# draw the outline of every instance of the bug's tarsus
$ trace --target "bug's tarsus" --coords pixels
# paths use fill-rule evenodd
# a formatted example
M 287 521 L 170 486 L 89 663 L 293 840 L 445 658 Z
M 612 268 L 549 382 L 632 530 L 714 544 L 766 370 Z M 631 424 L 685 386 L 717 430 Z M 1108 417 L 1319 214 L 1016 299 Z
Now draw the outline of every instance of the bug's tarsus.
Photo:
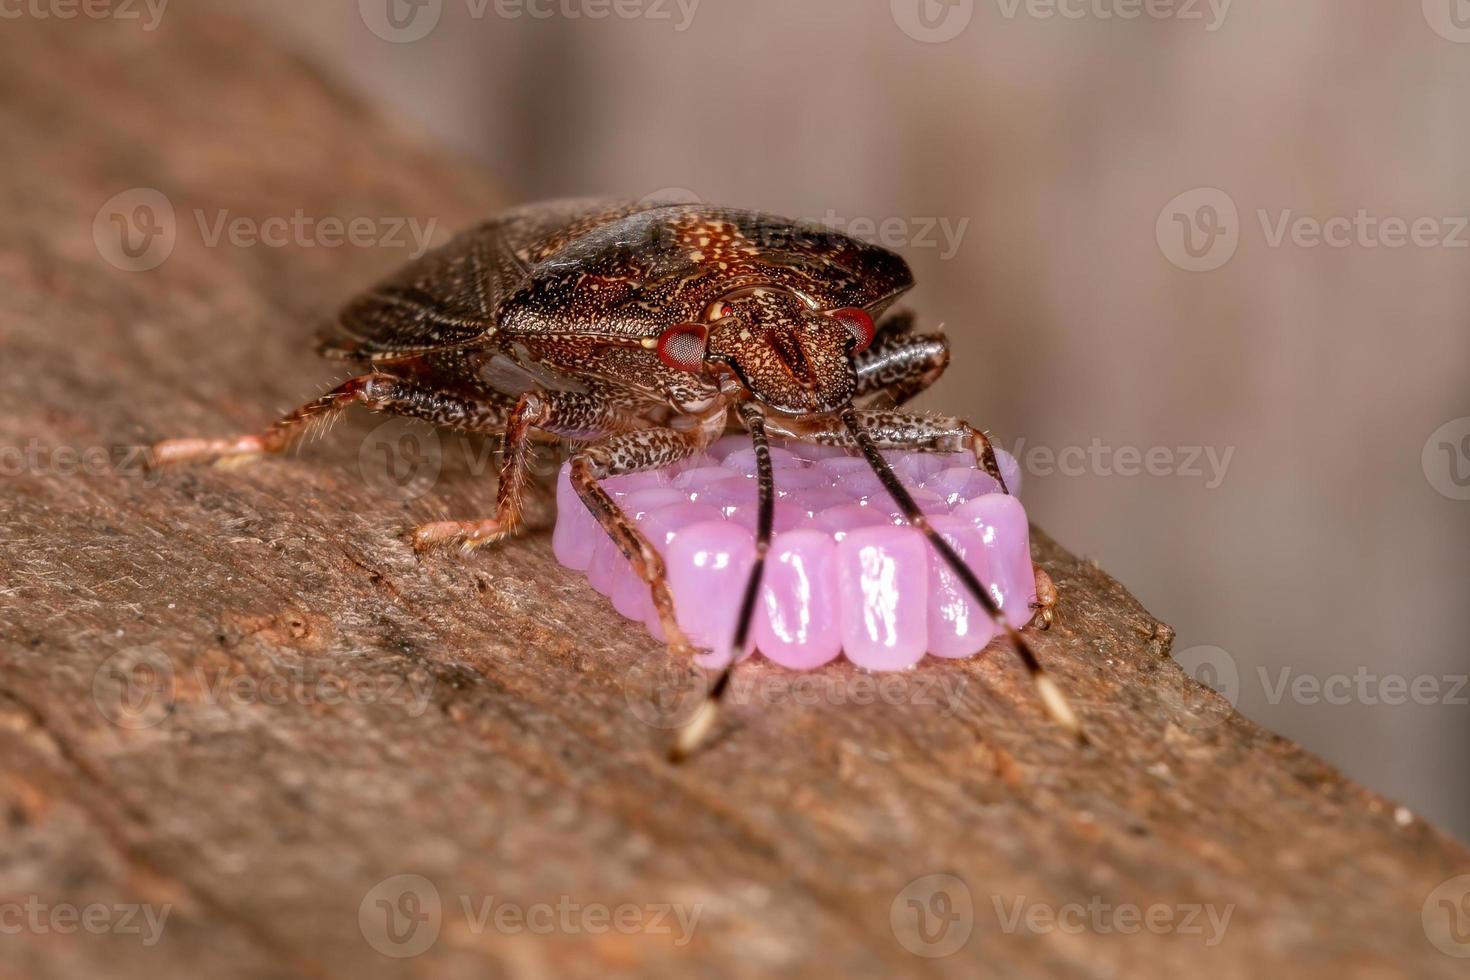
M 742 402 L 737 410 L 751 435 L 755 453 L 758 487 L 758 507 L 754 561 L 745 585 L 731 646 L 718 675 L 695 713 L 679 730 L 669 753 L 672 762 L 681 762 L 697 750 L 713 726 L 720 702 L 729 689 L 735 665 L 746 648 L 762 581 L 764 565 L 772 536 L 774 519 L 774 480 L 764 416 L 758 404 L 752 401 Z
M 909 523 L 925 535 L 937 552 L 1007 637 L 1030 675 L 1038 695 L 1049 715 L 1081 744 L 1087 744 L 1088 740 L 1075 713 L 1055 682 L 1045 670 L 1027 641 L 1005 615 L 973 571 L 934 529 L 881 454 L 870 434 L 863 427 L 854 408 L 841 411 L 841 420 L 859 447 L 868 463 L 903 512 Z M 988 438 L 985 443 L 991 459 L 993 455 Z
M 980 446 L 979 458 L 985 470 L 999 485 L 1001 492 L 1010 495 L 1011 492 L 1000 468 L 997 456 L 992 442 L 988 433 L 980 430 L 972 430 L 974 434 L 973 438 Z

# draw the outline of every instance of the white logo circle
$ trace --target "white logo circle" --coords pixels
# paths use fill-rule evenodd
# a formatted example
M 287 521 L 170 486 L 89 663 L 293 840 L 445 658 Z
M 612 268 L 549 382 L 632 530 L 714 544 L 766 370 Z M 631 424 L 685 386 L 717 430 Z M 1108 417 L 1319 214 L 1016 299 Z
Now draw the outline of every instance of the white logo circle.
M 1462 501 L 1470 500 L 1470 417 L 1461 417 L 1445 423 L 1434 431 L 1424 445 L 1421 456 L 1422 469 L 1429 483 L 1438 493 L 1450 499 Z
M 383 40 L 393 43 L 412 43 L 425 37 L 435 29 L 442 15 L 442 0 L 357 0 L 361 18 L 370 31 Z
M 430 880 L 419 874 L 400 874 L 383 880 L 369 890 L 360 903 L 358 914 L 358 922 L 361 933 L 373 949 L 386 956 L 394 958 L 408 958 L 420 955 L 432 946 L 439 936 L 443 917 L 442 903 L 438 890 Z
M 440 474 L 442 463 L 442 444 L 437 430 L 426 423 L 406 418 L 393 418 L 377 426 L 365 437 L 358 454 L 359 469 L 365 481 L 386 496 L 402 501 L 414 500 L 428 492 L 435 484 Z
M 890 0 L 891 13 L 896 24 L 907 36 L 924 43 L 942 43 L 958 37 L 969 25 L 975 12 L 975 0 Z
M 948 956 L 960 950 L 968 942 L 974 926 L 974 904 L 970 890 L 963 880 L 952 874 L 932 874 L 914 880 L 896 895 L 890 906 L 890 925 L 895 937 L 906 950 L 920 957 L 937 958 Z
M 665 730 L 678 729 L 687 723 L 706 699 L 709 689 L 709 680 L 704 672 L 671 656 L 657 655 L 624 671 L 622 680 L 624 695 L 634 716 L 650 727 Z
M 172 661 L 160 651 L 152 648 L 139 648 L 116 653 L 107 658 L 94 673 L 92 688 L 93 699 L 99 711 L 107 720 L 121 728 L 136 730 L 152 727 L 166 718 L 172 710 L 174 698 L 174 673 Z
M 1444 881 L 1429 894 L 1421 908 L 1421 922 L 1426 936 L 1435 947 L 1448 956 L 1459 958 L 1470 958 L 1470 875 L 1460 875 Z
M 93 236 L 95 246 L 103 259 L 118 269 L 130 272 L 150 271 L 163 264 L 173 252 L 177 239 L 177 226 L 174 208 L 168 198 L 158 190 L 150 188 L 134 188 L 115 195 L 102 205 L 94 217 Z
M 1203 695 L 1194 687 L 1188 693 L 1187 713 L 1181 727 L 1196 730 L 1210 728 L 1224 721 L 1238 705 L 1240 693 L 1239 669 L 1234 659 L 1225 649 L 1215 646 L 1202 645 L 1189 648 L 1172 656 L 1175 661 L 1189 678 L 1223 697 L 1230 707 L 1222 708 L 1216 700 Z
M 1240 225 L 1238 210 L 1231 196 L 1217 188 L 1201 187 L 1182 193 L 1169 202 L 1160 213 L 1156 223 L 1156 237 L 1160 248 L 1167 259 L 1179 268 L 1193 272 L 1208 272 L 1222 267 L 1233 257 L 1239 245 Z
M 1470 3 L 1465 0 L 1422 0 L 1422 7 L 1425 18 L 1431 28 L 1442 37 L 1455 43 L 1470 43 Z

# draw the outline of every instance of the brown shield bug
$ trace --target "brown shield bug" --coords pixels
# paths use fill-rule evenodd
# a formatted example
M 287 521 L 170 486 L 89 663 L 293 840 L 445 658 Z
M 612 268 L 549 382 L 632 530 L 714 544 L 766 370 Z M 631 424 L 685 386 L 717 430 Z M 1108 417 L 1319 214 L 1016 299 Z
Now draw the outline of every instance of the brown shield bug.
M 416 550 L 449 543 L 468 551 L 506 537 L 519 528 L 533 438 L 569 443 L 574 489 L 649 586 L 670 647 L 678 655 L 693 652 L 676 622 L 661 557 L 600 485 L 604 478 L 672 464 L 701 451 L 738 419 L 755 446 L 759 497 L 755 564 L 743 594 L 730 651 L 744 650 L 771 534 L 774 490 L 767 434 L 860 451 L 899 506 L 1007 635 L 1053 719 L 1081 738 L 1078 720 L 1016 626 L 1008 622 L 973 572 L 932 528 L 879 450 L 968 451 L 1005 487 L 989 438 L 961 419 L 899 412 L 900 406 L 935 380 L 947 366 L 950 351 L 942 334 L 914 335 L 908 314 L 883 314 L 913 283 L 908 266 L 898 255 L 826 228 L 751 211 L 687 204 L 569 200 L 517 208 L 467 231 L 349 303 L 321 345 L 323 354 L 367 369 L 259 433 L 230 438 L 168 440 L 153 447 L 157 463 L 280 452 L 308 426 L 355 404 L 463 430 L 503 434 L 503 461 L 494 516 L 424 525 L 412 532 Z M 674 755 L 690 752 L 709 728 L 735 659 L 730 655 L 702 707 L 681 732 Z M 1056 594 L 1044 575 L 1037 576 L 1044 624 Z

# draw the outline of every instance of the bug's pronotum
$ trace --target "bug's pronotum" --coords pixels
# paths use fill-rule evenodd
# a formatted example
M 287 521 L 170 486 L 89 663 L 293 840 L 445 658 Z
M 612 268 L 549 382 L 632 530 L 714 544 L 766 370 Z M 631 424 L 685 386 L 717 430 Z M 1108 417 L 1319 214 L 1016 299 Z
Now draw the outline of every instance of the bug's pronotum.
M 736 421 L 749 432 L 755 446 L 759 495 L 755 564 L 748 578 L 725 662 L 702 706 L 680 732 L 671 752 L 677 759 L 693 751 L 708 730 L 748 633 L 771 531 L 774 482 L 767 441 L 770 434 L 859 451 L 898 505 L 1006 634 L 1052 718 L 1081 740 L 1079 721 L 1015 624 L 1008 622 L 978 578 L 934 530 L 879 451 L 886 448 L 972 453 L 1004 488 L 990 439 L 962 419 L 905 413 L 900 406 L 938 378 L 949 362 L 948 343 L 941 334 L 913 334 L 911 316 L 888 311 L 913 280 L 899 255 L 823 227 L 750 211 L 697 205 L 568 200 L 521 207 L 472 228 L 348 304 L 322 343 L 323 354 L 360 365 L 364 371 L 258 433 L 223 439 L 174 439 L 153 447 L 157 463 L 281 452 L 307 427 L 355 404 L 463 430 L 503 433 L 504 450 L 496 510 L 491 518 L 423 524 L 411 536 L 415 549 L 455 544 L 466 552 L 506 537 L 520 526 L 532 443 L 546 439 L 572 444 L 571 473 L 575 490 L 647 584 L 670 647 L 679 656 L 693 651 L 677 623 L 660 556 L 599 483 L 609 477 L 670 465 L 701 451 Z M 1042 624 L 1048 621 L 1055 590 L 1043 587 Z

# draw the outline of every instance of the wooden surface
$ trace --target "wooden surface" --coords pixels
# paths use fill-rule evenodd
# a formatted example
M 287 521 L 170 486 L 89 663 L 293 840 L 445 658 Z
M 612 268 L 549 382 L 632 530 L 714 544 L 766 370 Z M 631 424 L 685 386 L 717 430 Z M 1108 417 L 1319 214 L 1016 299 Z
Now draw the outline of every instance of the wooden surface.
M 436 220 L 441 237 L 500 204 L 481 178 L 376 118 L 304 63 L 230 19 L 172 7 L 157 34 L 120 22 L 8 21 L 0 35 L 0 136 L 6 221 L 0 224 L 0 446 L 6 449 L 0 533 L 0 967 L 8 977 L 350 977 L 892 975 L 1031 977 L 1455 977 L 1467 967 L 1432 944 L 1420 917 L 1434 888 L 1470 867 L 1462 848 L 1293 745 L 1239 718 L 1168 659 L 1171 634 L 1106 574 L 1036 533 L 1037 553 L 1062 590 L 1060 623 L 1037 644 L 1079 706 L 1098 746 L 1080 754 L 1048 726 L 1009 657 L 926 665 L 883 686 L 838 665 L 803 681 L 756 664 L 742 669 L 743 695 L 698 763 L 673 769 L 660 758 L 686 674 L 550 555 L 544 534 L 471 558 L 412 559 L 399 534 L 416 519 L 481 514 L 493 498 L 472 443 L 391 428 L 356 417 L 294 458 L 146 476 L 129 448 L 163 436 L 234 433 L 316 393 L 334 375 L 307 352 L 312 324 L 347 294 L 408 257 L 407 249 L 210 244 L 195 215 Z M 153 271 L 118 269 L 116 244 L 98 246 L 93 219 L 113 195 L 138 187 L 159 190 L 175 210 L 173 253 Z M 385 443 L 443 464 L 409 501 L 377 461 Z M 93 915 L 97 933 L 76 926 L 64 909 Z

